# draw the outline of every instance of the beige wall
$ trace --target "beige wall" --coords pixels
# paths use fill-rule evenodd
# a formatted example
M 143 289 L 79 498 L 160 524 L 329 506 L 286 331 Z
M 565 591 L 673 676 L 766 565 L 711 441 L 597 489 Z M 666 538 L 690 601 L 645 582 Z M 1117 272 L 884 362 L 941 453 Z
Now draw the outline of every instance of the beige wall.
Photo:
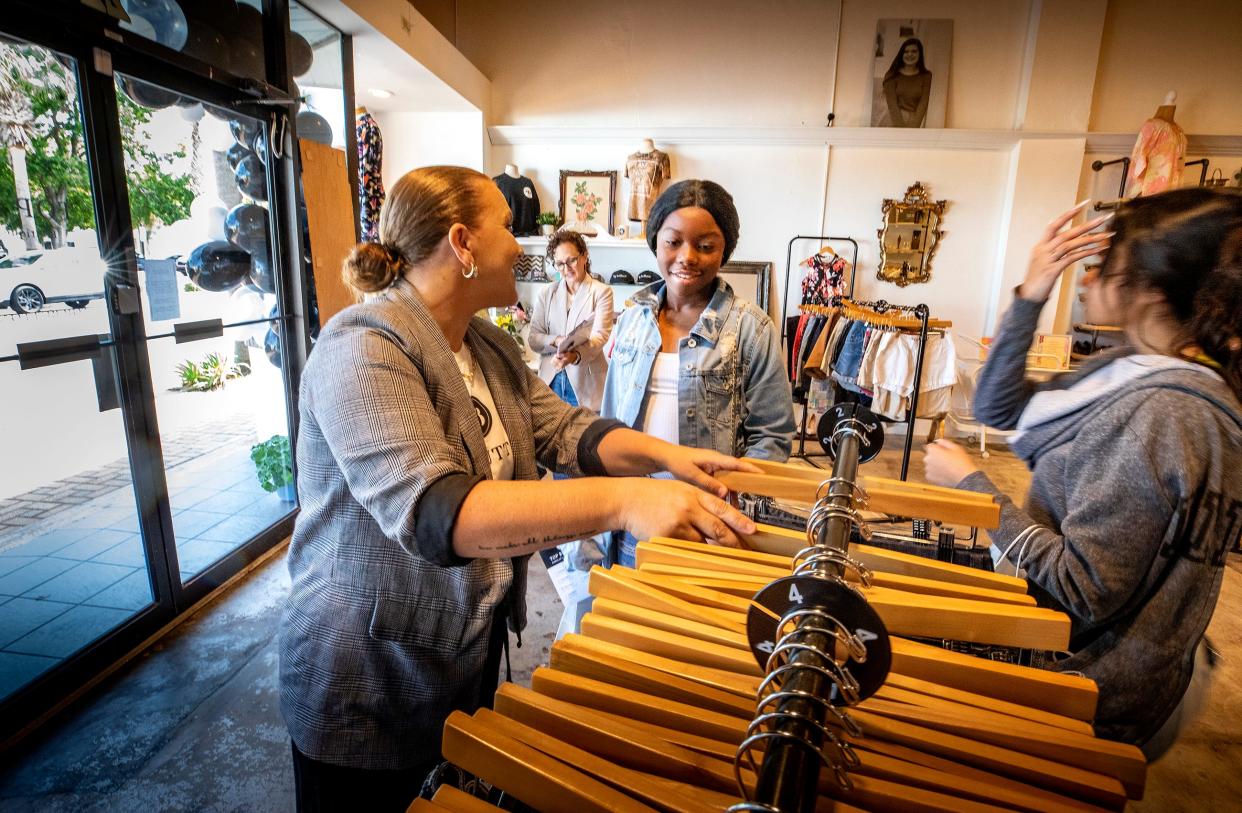
M 680 124 L 823 125 L 832 92 L 838 3 L 834 0 L 774 0 L 760 5 L 750 0 L 670 3 L 659 0 L 635 0 L 631 2 L 515 3 L 510 0 L 460 0 L 458 11 L 458 48 L 493 81 L 493 114 L 489 123 L 518 124 L 564 123 L 622 125 Z
M 1111 0 L 1102 44 L 1090 128 L 1098 132 L 1135 132 L 1145 119 L 1150 117 L 1170 89 L 1178 91 L 1177 122 L 1190 134 L 1242 135 L 1242 3 L 1237 0 L 1196 0 L 1175 4 L 1157 0 Z
M 1029 14 L 1029 0 L 939 0 L 934 3 L 917 0 L 845 0 L 838 68 L 836 108 L 838 126 L 868 126 L 870 112 L 865 108 L 866 86 L 872 63 L 871 50 L 879 18 L 919 18 L 952 19 L 954 23 L 946 120 L 946 127 L 988 129 L 1013 127 Z
M 415 9 L 450 42 L 456 43 L 456 0 L 406 0 Z

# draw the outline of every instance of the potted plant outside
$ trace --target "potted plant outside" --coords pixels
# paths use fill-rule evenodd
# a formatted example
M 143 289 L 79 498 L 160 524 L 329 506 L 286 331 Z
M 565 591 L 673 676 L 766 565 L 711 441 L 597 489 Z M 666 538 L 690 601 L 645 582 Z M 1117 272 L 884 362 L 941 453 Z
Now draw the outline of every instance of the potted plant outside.
M 555 212 L 546 211 L 539 214 L 536 219 L 536 224 L 540 226 L 541 231 L 543 235 L 549 235 L 553 234 L 558 224 L 559 219 Z
M 275 435 L 266 441 L 252 446 L 251 457 L 255 465 L 260 486 L 267 492 L 275 492 L 284 502 L 296 502 L 296 493 L 290 444 L 287 436 Z

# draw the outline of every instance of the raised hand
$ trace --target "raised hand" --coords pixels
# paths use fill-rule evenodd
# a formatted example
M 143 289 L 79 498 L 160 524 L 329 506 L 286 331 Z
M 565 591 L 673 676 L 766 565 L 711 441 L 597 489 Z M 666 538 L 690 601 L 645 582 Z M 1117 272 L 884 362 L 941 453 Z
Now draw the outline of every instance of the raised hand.
M 1107 215 L 1071 228 L 1066 228 L 1086 205 L 1086 200 L 1074 208 L 1063 213 L 1048 224 L 1040 239 L 1032 249 L 1025 279 L 1018 289 L 1018 295 L 1024 299 L 1042 302 L 1048 299 L 1062 273 L 1074 263 L 1107 249 L 1112 232 L 1093 232 L 1112 216 Z

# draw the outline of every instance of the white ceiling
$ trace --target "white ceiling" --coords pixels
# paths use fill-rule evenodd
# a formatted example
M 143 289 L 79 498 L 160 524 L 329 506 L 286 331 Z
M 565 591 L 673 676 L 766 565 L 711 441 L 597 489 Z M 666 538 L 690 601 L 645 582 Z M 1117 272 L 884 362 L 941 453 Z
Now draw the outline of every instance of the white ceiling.
M 310 9 L 353 38 L 355 104 L 379 112 L 477 112 L 477 108 L 396 44 L 378 32 L 339 0 L 299 0 L 300 4 Z M 306 76 L 298 78 L 299 84 L 321 87 L 340 87 L 340 66 L 321 55 L 335 46 L 331 41 L 331 30 L 303 10 L 294 8 L 290 10 L 292 27 L 311 40 L 312 46 L 316 45 L 315 34 L 322 36 L 322 45 L 316 49 L 316 67 Z M 372 87 L 392 91 L 393 97 L 386 99 L 377 98 L 367 93 Z

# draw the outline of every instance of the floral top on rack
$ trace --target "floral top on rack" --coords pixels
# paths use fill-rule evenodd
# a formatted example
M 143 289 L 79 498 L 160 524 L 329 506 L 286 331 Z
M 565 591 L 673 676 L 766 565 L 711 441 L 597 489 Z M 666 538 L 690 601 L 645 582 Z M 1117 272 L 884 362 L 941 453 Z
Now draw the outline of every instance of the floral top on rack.
M 802 304 L 829 305 L 834 297 L 844 295 L 844 277 L 849 268 L 849 264 L 829 249 L 820 252 L 802 261 L 800 265 L 808 269 L 802 280 Z

